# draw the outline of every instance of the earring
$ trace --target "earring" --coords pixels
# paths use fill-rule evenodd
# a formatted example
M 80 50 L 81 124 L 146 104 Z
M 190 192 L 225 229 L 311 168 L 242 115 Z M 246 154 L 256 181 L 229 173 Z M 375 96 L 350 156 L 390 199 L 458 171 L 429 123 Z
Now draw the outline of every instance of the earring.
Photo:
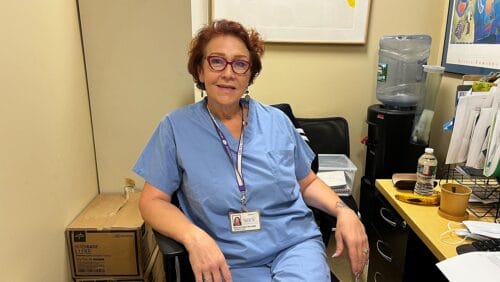
M 247 103 L 250 99 L 249 90 L 248 89 L 243 93 L 245 94 L 244 98 Z
M 202 99 L 204 96 L 204 90 L 202 89 L 200 89 L 200 95 Z

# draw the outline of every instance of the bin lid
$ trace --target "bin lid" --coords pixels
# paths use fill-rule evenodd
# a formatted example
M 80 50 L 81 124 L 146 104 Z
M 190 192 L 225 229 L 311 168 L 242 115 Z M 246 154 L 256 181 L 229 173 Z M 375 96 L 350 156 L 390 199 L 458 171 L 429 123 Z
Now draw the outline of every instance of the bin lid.
M 352 171 L 356 171 L 357 169 L 355 165 L 352 162 L 346 155 L 342 154 L 318 154 L 319 165 L 319 169 L 320 171 L 327 170 L 337 170 Z

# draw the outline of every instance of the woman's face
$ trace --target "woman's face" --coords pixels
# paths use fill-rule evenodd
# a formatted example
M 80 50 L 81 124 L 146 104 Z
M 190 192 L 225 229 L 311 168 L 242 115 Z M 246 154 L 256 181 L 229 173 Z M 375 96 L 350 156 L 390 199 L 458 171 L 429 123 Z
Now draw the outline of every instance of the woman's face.
M 207 44 L 201 69 L 199 71 L 199 77 L 200 81 L 204 82 L 208 98 L 210 102 L 225 106 L 239 103 L 239 100 L 248 87 L 251 71 L 250 69 L 243 74 L 234 73 L 233 68 L 240 68 L 245 63 L 242 61 L 250 62 L 250 58 L 249 51 L 241 40 L 236 37 L 228 35 L 222 35 L 212 38 Z M 215 58 L 215 62 L 220 63 L 222 58 L 229 62 L 238 61 L 238 66 L 234 63 L 232 67 L 229 63 L 222 71 L 216 71 L 211 68 L 207 60 L 209 56 L 221 58 Z

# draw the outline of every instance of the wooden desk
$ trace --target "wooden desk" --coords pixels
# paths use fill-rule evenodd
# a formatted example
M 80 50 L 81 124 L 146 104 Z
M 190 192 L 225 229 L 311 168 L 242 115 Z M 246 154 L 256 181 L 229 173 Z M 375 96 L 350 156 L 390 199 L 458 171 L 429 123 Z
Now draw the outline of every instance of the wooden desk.
M 407 223 L 410 227 L 424 243 L 436 257 L 440 261 L 457 255 L 456 250 L 456 246 L 441 242 L 440 235 L 444 232 L 448 230 L 448 224 L 449 220 L 438 215 L 438 206 L 423 206 L 406 203 L 395 199 L 395 194 L 398 192 L 402 192 L 413 193 L 408 191 L 397 190 L 393 185 L 391 179 L 378 179 L 375 184 L 376 188 Z M 471 214 L 468 220 L 477 220 L 477 218 Z

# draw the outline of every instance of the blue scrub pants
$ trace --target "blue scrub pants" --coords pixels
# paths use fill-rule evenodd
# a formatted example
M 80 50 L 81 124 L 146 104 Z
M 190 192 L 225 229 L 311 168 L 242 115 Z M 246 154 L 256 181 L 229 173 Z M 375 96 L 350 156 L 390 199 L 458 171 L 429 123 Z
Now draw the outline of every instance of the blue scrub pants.
M 280 252 L 271 264 L 262 267 L 240 268 L 231 268 L 232 279 L 236 282 L 265 282 L 269 281 L 276 282 L 305 282 L 309 281 L 320 282 L 330 282 L 330 271 L 326 256 L 325 247 L 321 238 L 313 238 L 293 246 Z

